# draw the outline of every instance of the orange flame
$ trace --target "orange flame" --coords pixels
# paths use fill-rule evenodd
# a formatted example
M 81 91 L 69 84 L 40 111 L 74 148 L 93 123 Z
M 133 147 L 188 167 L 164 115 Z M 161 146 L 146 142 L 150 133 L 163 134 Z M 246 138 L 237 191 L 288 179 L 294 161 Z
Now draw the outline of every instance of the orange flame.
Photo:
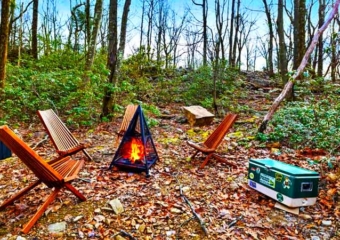
M 145 154 L 144 146 L 141 140 L 136 138 L 132 138 L 131 140 L 125 143 L 122 149 L 123 153 L 122 152 L 123 158 L 128 159 L 133 163 L 136 161 L 143 159 L 143 158 Z

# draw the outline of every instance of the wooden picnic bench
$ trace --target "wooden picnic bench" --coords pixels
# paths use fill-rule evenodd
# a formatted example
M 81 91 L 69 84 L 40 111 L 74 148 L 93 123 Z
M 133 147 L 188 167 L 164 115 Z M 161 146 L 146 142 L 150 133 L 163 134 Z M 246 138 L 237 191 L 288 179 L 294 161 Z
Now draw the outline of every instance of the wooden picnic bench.
M 86 148 L 85 144 L 81 143 L 75 138 L 67 127 L 52 109 L 47 110 L 39 110 L 38 113 L 39 117 L 45 128 L 49 136 L 59 155 L 59 158 L 63 158 L 63 157 L 72 155 L 80 151 L 82 151 L 86 155 L 89 160 L 93 160 L 85 149 Z
M 50 195 L 37 210 L 33 217 L 24 225 L 22 232 L 28 233 L 33 226 L 45 211 L 50 203 L 54 200 L 59 192 L 64 188 L 69 190 L 82 201 L 87 200 L 77 189 L 72 186 L 70 182 L 78 177 L 78 173 L 84 164 L 84 160 L 74 160 L 69 156 L 47 162 L 43 159 L 32 149 L 19 138 L 7 125 L 0 127 L 0 140 L 33 172 L 38 179 L 14 195 L 9 199 L 3 202 L 0 208 L 2 210 L 15 201 L 20 198 L 26 193 L 40 184 L 43 183 L 48 187 L 52 189 L 52 193 Z

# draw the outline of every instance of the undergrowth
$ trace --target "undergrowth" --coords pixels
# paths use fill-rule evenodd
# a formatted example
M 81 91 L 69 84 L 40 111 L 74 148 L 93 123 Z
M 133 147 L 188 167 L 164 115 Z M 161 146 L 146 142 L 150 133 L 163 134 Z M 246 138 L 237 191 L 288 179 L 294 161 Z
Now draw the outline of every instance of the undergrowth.
M 339 96 L 336 94 L 330 94 L 321 99 L 308 98 L 308 100 L 288 103 L 273 115 L 273 119 L 269 122 L 268 132 L 264 134 L 259 133 L 257 138 L 262 141 L 282 142 L 286 146 L 297 149 L 306 148 L 318 148 L 326 150 L 330 153 L 338 152 L 340 147 L 340 107 Z
M 84 56 L 80 54 L 70 54 L 66 51 L 59 51 L 35 61 L 29 58 L 23 59 L 21 67 L 8 63 L 7 68 L 6 88 L 0 90 L 0 125 L 9 124 L 31 123 L 38 120 L 36 111 L 51 108 L 57 112 L 69 126 L 92 126 L 100 121 L 110 121 L 110 119 L 100 119 L 102 104 L 109 71 L 106 66 L 106 54 L 98 54 L 95 60 L 93 70 L 88 72 L 84 72 Z M 248 91 L 242 88 L 243 82 L 237 71 L 221 66 L 221 70 L 214 84 L 213 78 L 214 72 L 211 66 L 200 67 L 196 69 L 172 68 L 164 69 L 164 63 L 148 58 L 143 50 L 137 52 L 122 62 L 117 86 L 110 86 L 115 96 L 112 112 L 113 117 L 122 115 L 127 104 L 138 104 L 142 106 L 149 125 L 154 126 L 158 125 L 157 117 L 161 114 L 159 107 L 164 107 L 174 103 L 183 105 L 200 105 L 212 111 L 214 91 L 216 91 L 216 103 L 222 115 L 229 111 L 241 114 L 250 114 L 253 110 L 244 102 L 240 105 L 237 99 L 247 99 Z M 267 133 L 257 135 L 257 139 L 264 141 L 279 141 L 292 148 L 302 148 L 306 147 L 326 149 L 330 152 L 338 151 L 340 147 L 340 115 L 339 90 L 335 89 L 331 83 L 322 79 L 308 79 L 296 84 L 298 101 L 289 102 L 280 109 L 269 123 Z

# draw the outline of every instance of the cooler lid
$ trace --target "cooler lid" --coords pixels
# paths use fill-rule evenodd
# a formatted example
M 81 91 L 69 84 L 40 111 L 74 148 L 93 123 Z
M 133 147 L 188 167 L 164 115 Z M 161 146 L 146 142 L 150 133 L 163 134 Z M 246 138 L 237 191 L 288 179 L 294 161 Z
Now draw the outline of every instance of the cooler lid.
M 250 159 L 250 162 L 260 165 L 264 167 L 274 169 L 278 171 L 283 172 L 289 175 L 299 176 L 303 175 L 304 176 L 319 176 L 319 173 L 317 172 L 306 169 L 275 160 L 268 158 L 264 159 Z

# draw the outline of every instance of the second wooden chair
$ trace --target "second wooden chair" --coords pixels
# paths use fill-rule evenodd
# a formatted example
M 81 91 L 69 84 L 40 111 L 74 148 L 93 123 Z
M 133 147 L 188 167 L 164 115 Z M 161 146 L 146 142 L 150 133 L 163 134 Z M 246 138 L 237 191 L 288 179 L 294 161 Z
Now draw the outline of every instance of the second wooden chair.
M 212 132 L 210 136 L 206 139 L 204 143 L 194 143 L 190 141 L 187 141 L 187 144 L 192 147 L 196 150 L 194 154 L 191 157 L 191 159 L 194 159 L 196 155 L 200 152 L 206 155 L 207 155 L 203 162 L 200 166 L 200 168 L 202 168 L 207 164 L 211 157 L 216 157 L 218 160 L 223 161 L 220 157 L 215 154 L 217 148 L 220 144 L 224 138 L 229 129 L 230 129 L 235 121 L 236 121 L 237 115 L 231 113 L 227 115 L 226 116 L 216 129 Z
M 52 109 L 47 110 L 38 110 L 38 114 L 49 136 L 59 155 L 59 158 L 63 158 L 63 157 L 72 155 L 80 151 L 81 151 L 86 155 L 89 160 L 93 160 L 85 149 L 86 148 L 85 144 L 81 143 L 75 138 L 67 127 Z
M 117 136 L 116 141 L 114 145 L 116 147 L 118 147 L 120 139 L 122 138 L 128 127 L 139 105 L 129 104 L 126 108 L 121 125 L 119 131 L 117 132 Z

